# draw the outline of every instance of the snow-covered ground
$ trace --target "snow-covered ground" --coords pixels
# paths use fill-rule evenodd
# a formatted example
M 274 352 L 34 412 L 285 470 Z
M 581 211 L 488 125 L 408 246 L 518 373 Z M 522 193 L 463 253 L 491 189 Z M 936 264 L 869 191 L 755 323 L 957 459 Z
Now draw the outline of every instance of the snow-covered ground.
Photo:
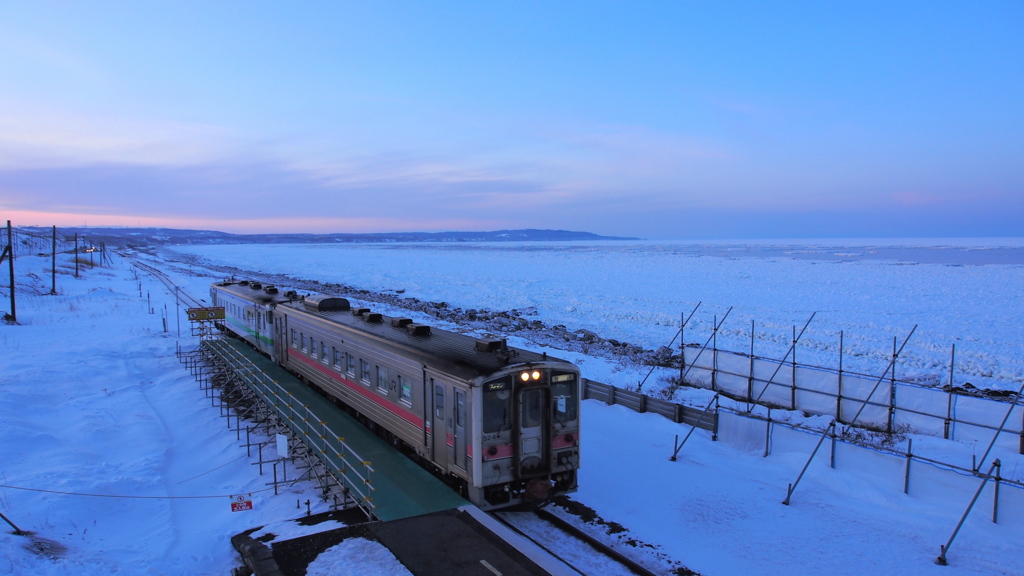
M 193 347 L 189 336 L 177 337 L 174 297 L 148 276 L 136 282 L 125 260 L 115 257 L 113 268 L 86 270 L 78 280 L 62 268 L 56 296 L 49 296 L 48 258 L 19 257 L 18 326 L 0 325 L 0 485 L 0 510 L 36 540 L 0 531 L 0 574 L 227 574 L 238 561 L 228 538 L 245 529 L 302 515 L 295 502 L 316 499 L 312 486 L 299 484 L 274 497 L 223 419 L 174 356 L 175 346 Z M 891 339 L 918 322 L 923 333 L 907 365 L 929 370 L 953 339 L 978 361 L 964 366 L 1010 387 L 1021 378 L 1021 266 L 1017 264 L 958 265 L 928 264 L 908 265 L 864 258 L 848 262 L 760 255 L 732 258 L 677 246 L 577 244 L 561 246 L 363 246 L 189 247 L 179 251 L 244 268 L 340 282 L 373 290 L 405 290 L 405 295 L 475 308 L 535 308 L 537 318 L 657 347 L 674 334 L 679 313 L 702 301 L 705 315 L 737 306 L 736 340 L 742 342 L 752 316 L 765 331 L 765 355 L 813 310 L 819 310 L 815 351 L 827 362 L 832 332 L 856 333 L 869 364 L 891 349 Z M 583 466 L 576 500 L 629 529 L 626 535 L 702 574 L 1024 574 L 1024 507 L 1019 490 L 1004 485 L 998 525 L 991 522 L 991 487 L 962 529 L 943 568 L 932 563 L 972 495 L 975 481 L 916 468 L 909 496 L 884 460 L 843 452 L 834 471 L 819 455 L 787 508 L 780 502 L 810 453 L 806 441 L 778 439 L 769 458 L 737 442 L 712 442 L 708 434 L 696 432 L 675 463 L 668 460 L 674 436 L 688 429 L 656 416 L 586 401 L 583 410 Z M 192 294 L 204 298 L 211 279 L 223 274 L 174 262 L 162 266 Z M 316 568 L 363 553 L 358 542 L 321 557 Z M 252 493 L 255 511 L 231 513 L 229 496 Z M 368 569 L 386 570 L 388 556 L 375 549 Z M 583 358 L 585 371 L 608 361 Z M 163 306 L 169 311 L 169 332 L 163 332 Z M 146 310 L 148 292 L 156 314 Z

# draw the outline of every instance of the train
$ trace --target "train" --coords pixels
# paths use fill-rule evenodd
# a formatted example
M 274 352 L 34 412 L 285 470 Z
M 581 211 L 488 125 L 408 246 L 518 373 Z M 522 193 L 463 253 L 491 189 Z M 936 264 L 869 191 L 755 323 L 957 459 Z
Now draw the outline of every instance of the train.
M 508 345 L 504 338 L 477 338 L 352 306 L 345 297 L 322 294 L 301 295 L 256 281 L 218 281 L 209 288 L 213 305 L 224 308 L 223 329 L 243 340 L 351 413 L 387 440 L 453 485 L 468 500 L 483 510 L 533 504 L 576 491 L 580 457 L 580 369 L 569 361 Z

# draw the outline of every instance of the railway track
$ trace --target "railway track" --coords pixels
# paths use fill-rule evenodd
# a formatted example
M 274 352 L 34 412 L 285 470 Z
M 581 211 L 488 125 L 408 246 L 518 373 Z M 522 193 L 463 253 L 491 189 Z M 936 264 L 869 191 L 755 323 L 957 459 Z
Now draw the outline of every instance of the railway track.
M 538 509 L 532 512 L 495 512 L 491 515 L 504 525 L 535 544 L 562 562 L 573 571 L 583 576 L 604 576 L 621 575 L 657 576 L 657 574 L 644 567 L 570 523 L 544 509 Z M 570 536 L 570 541 L 554 538 L 555 535 Z
M 150 265 L 143 263 L 138 258 L 127 257 L 133 266 L 140 270 L 153 276 L 168 288 L 172 292 L 176 294 L 180 301 L 189 307 L 194 308 L 204 307 L 204 304 L 178 286 L 162 271 Z

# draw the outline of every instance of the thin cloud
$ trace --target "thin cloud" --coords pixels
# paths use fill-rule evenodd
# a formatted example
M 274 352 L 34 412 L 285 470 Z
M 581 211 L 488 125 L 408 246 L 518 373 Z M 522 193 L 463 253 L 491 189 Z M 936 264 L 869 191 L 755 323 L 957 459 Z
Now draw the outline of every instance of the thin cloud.
M 164 120 L 66 114 L 50 110 L 31 109 L 7 103 L 2 108 L 18 112 L 0 115 L 0 168 L 15 169 L 81 166 L 104 163 L 115 163 L 160 166 L 184 166 L 239 155 L 246 147 L 243 136 L 221 126 Z
M 892 200 L 898 204 L 904 206 L 931 206 L 943 204 L 949 201 L 945 198 L 936 194 L 917 191 L 908 191 L 895 192 L 892 196 Z

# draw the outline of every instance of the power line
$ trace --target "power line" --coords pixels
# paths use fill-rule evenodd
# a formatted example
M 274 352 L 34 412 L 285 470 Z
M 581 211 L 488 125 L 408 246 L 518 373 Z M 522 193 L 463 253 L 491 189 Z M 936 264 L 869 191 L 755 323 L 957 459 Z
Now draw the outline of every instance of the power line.
M 155 496 L 121 495 L 97 494 L 48 490 L 0 484 L 0 488 L 5 488 L 28 491 L 65 495 L 129 499 L 165 499 L 169 500 L 178 499 L 203 499 L 230 498 L 238 494 L 222 495 L 182 496 Z M 274 488 L 266 488 L 264 489 L 242 493 L 250 495 L 261 492 L 272 490 Z

